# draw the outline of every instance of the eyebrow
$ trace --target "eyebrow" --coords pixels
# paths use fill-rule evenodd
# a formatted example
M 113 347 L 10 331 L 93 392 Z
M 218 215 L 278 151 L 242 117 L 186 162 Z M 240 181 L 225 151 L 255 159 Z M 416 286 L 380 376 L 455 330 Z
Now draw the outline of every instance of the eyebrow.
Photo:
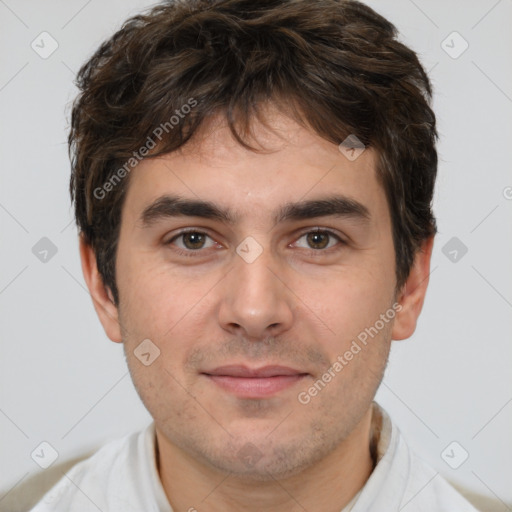
M 219 221 L 233 226 L 241 218 L 228 208 L 223 208 L 209 201 L 190 199 L 172 195 L 164 195 L 158 198 L 145 208 L 139 218 L 143 227 L 149 227 L 159 221 L 169 218 L 184 216 L 197 217 Z M 284 204 L 274 215 L 273 220 L 275 224 L 293 220 L 302 220 L 328 216 L 357 219 L 361 221 L 368 222 L 371 216 L 368 208 L 361 203 L 351 198 L 341 195 L 335 195 L 324 198 Z

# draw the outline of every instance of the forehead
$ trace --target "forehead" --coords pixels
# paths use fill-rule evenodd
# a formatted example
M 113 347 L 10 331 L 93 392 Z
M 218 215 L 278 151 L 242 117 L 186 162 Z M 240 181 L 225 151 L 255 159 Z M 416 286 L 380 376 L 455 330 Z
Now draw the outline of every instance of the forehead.
M 271 113 L 266 116 L 267 127 L 255 121 L 250 144 L 262 150 L 255 151 L 245 148 L 233 138 L 228 126 L 222 119 L 216 119 L 201 129 L 192 140 L 179 150 L 153 159 L 147 159 L 138 164 L 132 172 L 125 202 L 126 213 L 132 216 L 139 215 L 153 202 L 165 194 L 212 203 L 229 212 L 232 219 L 242 222 L 249 217 L 263 219 L 264 215 L 269 215 L 268 220 L 276 221 L 286 205 L 310 199 L 319 199 L 329 196 L 340 196 L 364 206 L 372 215 L 382 213 L 377 210 L 387 207 L 384 192 L 376 177 L 376 153 L 371 149 L 365 149 L 355 160 L 351 160 L 334 144 L 325 140 L 282 114 Z

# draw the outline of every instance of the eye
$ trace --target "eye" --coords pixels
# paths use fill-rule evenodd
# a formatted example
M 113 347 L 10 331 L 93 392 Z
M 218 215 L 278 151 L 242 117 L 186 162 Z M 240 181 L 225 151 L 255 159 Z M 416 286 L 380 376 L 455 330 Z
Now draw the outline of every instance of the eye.
M 183 231 L 164 243 L 167 245 L 173 245 L 177 248 L 173 249 L 179 254 L 187 256 L 194 256 L 193 252 L 198 252 L 202 249 L 206 249 L 215 246 L 215 243 L 208 234 L 197 230 L 186 230 L 188 231 Z M 208 238 L 212 242 L 208 245 L 206 242 Z
M 340 244 L 345 246 L 345 242 L 335 233 L 333 231 L 317 228 L 318 229 L 311 230 L 301 235 L 297 242 L 294 243 L 295 246 L 301 239 L 305 239 L 308 246 L 303 248 L 310 249 L 310 252 L 330 252 L 329 249 L 336 245 L 336 241 Z
M 190 229 L 177 234 L 164 244 L 173 247 L 173 250 L 179 255 L 190 257 L 200 256 L 201 250 L 208 249 L 219 245 L 205 232 L 194 229 Z M 308 250 L 311 254 L 316 255 L 320 253 L 330 253 L 332 249 L 339 250 L 336 245 L 343 246 L 347 244 L 335 232 L 325 229 L 317 228 L 303 233 L 293 245 Z M 306 246 L 299 243 L 303 238 L 305 240 Z

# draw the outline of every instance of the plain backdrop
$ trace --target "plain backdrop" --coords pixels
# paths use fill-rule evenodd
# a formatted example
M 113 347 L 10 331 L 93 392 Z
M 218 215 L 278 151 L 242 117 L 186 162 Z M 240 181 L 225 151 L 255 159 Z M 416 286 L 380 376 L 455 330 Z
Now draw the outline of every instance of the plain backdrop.
M 131 384 L 121 346 L 108 341 L 95 313 L 81 273 L 76 232 L 68 193 L 69 165 L 66 142 L 69 125 L 69 105 L 76 93 L 74 74 L 101 42 L 119 28 L 123 20 L 152 4 L 141 0 L 0 0 L 0 110 L 1 177 L 0 200 L 1 245 L 0 300 L 1 355 L 0 364 L 0 418 L 1 446 L 0 509 L 11 512 L 27 510 L 76 458 L 83 457 L 108 441 L 143 427 L 151 420 Z M 459 488 L 484 511 L 512 510 L 512 371 L 512 340 L 512 174 L 511 169 L 512 121 L 512 0 L 396 0 L 367 2 L 398 26 L 402 40 L 418 52 L 433 81 L 440 136 L 440 163 L 435 202 L 439 231 L 434 248 L 430 286 L 416 333 L 411 339 L 394 343 L 388 370 L 377 396 L 412 445 L 430 465 Z M 58 459 L 47 469 L 42 469 L 31 456 L 46 441 L 57 451 Z M 38 249 L 43 246 L 49 251 L 44 262 Z

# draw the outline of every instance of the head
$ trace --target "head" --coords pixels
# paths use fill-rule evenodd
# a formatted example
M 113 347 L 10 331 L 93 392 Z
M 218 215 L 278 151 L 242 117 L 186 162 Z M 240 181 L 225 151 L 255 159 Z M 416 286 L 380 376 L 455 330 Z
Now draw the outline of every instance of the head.
M 128 21 L 79 71 L 77 83 L 81 91 L 74 104 L 69 142 L 72 161 L 71 192 L 79 231 L 84 274 L 101 321 L 110 340 L 123 343 L 132 378 L 162 437 L 211 467 L 259 478 L 288 475 L 314 463 L 351 437 L 368 418 L 368 411 L 385 369 L 391 340 L 408 338 L 414 331 L 426 292 L 435 223 L 431 208 L 437 165 L 435 117 L 430 107 L 431 85 L 415 53 L 398 41 L 395 27 L 364 4 L 340 0 L 307 1 L 186 0 L 166 3 Z M 229 364 L 253 369 L 278 365 L 292 369 L 297 379 L 283 378 L 283 390 L 233 391 L 220 369 Z M 257 449 L 257 464 L 245 464 L 243 452 Z

